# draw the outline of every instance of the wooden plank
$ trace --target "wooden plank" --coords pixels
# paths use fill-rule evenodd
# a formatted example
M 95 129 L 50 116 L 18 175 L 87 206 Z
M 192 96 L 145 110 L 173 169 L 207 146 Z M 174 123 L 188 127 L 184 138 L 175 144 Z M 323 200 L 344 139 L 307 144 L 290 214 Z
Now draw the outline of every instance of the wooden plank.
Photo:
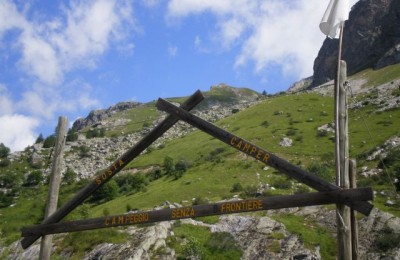
M 71 199 L 62 206 L 53 214 L 42 222 L 44 224 L 55 223 L 61 220 L 104 184 L 109 180 L 135 158 L 164 133 L 174 125 L 179 119 L 171 115 L 170 115 L 158 125 L 134 146 L 126 152 L 107 168 L 99 174 L 97 176 L 93 181 L 83 188 Z M 188 98 L 181 106 L 183 110 L 190 110 L 203 100 L 204 98 L 200 91 L 196 91 L 193 95 Z M 25 249 L 37 240 L 40 236 L 33 236 L 31 237 L 25 237 L 21 242 L 22 247 Z
M 158 210 L 130 213 L 90 219 L 66 222 L 62 223 L 44 224 L 21 228 L 22 237 L 31 236 L 40 236 L 50 234 L 80 231 L 138 224 L 198 217 L 214 215 L 219 215 L 245 212 L 297 207 L 338 203 L 345 203 L 355 201 L 364 201 L 373 199 L 373 192 L 371 188 L 361 188 L 357 189 L 351 189 L 309 193 L 292 195 L 276 196 L 223 202 L 212 204 Z
M 234 135 L 229 132 L 186 111 L 174 105 L 167 101 L 160 98 L 157 103 L 157 108 L 167 112 L 178 117 L 182 120 L 203 131 L 242 152 L 264 163 L 309 186 L 319 191 L 330 191 L 340 189 L 340 188 L 315 175 L 310 173 L 267 151 L 260 147 L 255 145 L 244 139 Z M 350 206 L 354 209 L 368 216 L 374 206 L 367 202 L 356 202 L 354 203 L 347 203 L 346 205 Z

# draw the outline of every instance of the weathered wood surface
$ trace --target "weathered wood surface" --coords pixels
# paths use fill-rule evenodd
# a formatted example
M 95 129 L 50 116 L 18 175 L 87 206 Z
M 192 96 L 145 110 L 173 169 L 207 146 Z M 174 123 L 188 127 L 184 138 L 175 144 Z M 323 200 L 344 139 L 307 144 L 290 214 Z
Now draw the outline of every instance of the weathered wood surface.
M 212 204 L 191 206 L 171 209 L 167 209 L 139 212 L 82 220 L 49 224 L 43 224 L 21 228 L 22 237 L 39 236 L 50 234 L 88 230 L 95 229 L 131 225 L 138 224 L 181 219 L 214 215 L 230 214 L 234 213 L 266 210 L 315 205 L 319 205 L 339 203 L 347 203 L 357 201 L 365 201 L 373 199 L 373 192 L 371 188 L 361 188 L 357 189 L 352 189 L 310 193 L 259 198 L 223 202 Z
M 83 188 L 71 199 L 62 206 L 53 214 L 42 222 L 44 224 L 54 223 L 58 222 L 62 219 L 83 202 L 87 198 L 91 195 L 105 183 L 122 169 L 164 133 L 174 125 L 179 119 L 171 115 L 165 119 L 150 132 L 134 146 L 117 159 L 114 163 L 99 174 L 93 181 Z M 188 98 L 181 106 L 183 110 L 190 110 L 203 100 L 204 98 L 200 91 L 196 91 L 193 95 Z M 40 236 L 32 236 L 30 237 L 25 237 L 21 242 L 22 247 L 25 249 L 35 242 Z
M 319 191 L 331 191 L 339 189 L 339 187 L 326 181 L 323 179 L 300 168 L 277 156 L 239 137 L 232 134 L 227 131 L 188 112 L 176 106 L 165 100 L 160 98 L 157 103 L 157 108 L 167 112 L 178 117 L 182 120 L 201 130 L 244 153 L 264 163 L 309 186 Z M 373 207 L 374 206 L 367 202 L 349 202 L 345 204 L 365 215 L 369 215 Z
M 61 174 L 63 165 L 63 161 L 64 149 L 66 138 L 68 126 L 68 121 L 67 117 L 59 117 L 57 129 L 57 135 L 54 148 L 52 169 L 50 177 L 49 186 L 48 197 L 46 209 L 45 214 L 45 218 L 49 216 L 55 212 L 57 208 L 58 199 L 59 191 L 61 180 Z M 49 260 L 51 255 L 52 245 L 52 236 L 43 236 L 41 242 L 40 250 L 39 255 L 39 259 L 44 260 Z
M 337 174 L 338 177 L 336 181 L 337 186 L 341 187 L 342 189 L 346 189 L 350 188 L 349 171 L 349 159 L 348 136 L 348 124 L 347 101 L 347 94 L 345 88 L 345 82 L 347 79 L 347 63 L 341 59 L 339 69 L 339 82 L 335 82 L 335 88 L 339 88 L 338 92 L 339 94 L 338 98 L 337 119 L 339 120 L 334 123 L 338 126 L 339 131 L 334 133 L 338 137 L 339 143 L 335 144 L 338 146 L 339 154 L 336 154 L 339 171 Z M 337 204 L 337 232 L 338 254 L 338 259 L 348 260 L 352 260 L 352 242 L 350 208 L 342 204 Z

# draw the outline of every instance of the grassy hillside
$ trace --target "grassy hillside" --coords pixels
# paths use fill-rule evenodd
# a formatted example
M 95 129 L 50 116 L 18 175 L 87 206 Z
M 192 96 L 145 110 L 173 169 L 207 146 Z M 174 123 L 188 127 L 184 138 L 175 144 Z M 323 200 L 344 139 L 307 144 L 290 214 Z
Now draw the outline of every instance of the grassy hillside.
M 117 214 L 124 213 L 129 209 L 150 209 L 167 201 L 190 205 L 194 203 L 220 200 L 240 193 L 242 197 L 254 196 L 260 183 L 267 183 L 276 189 L 265 190 L 263 195 L 286 194 L 311 191 L 310 189 L 289 179 L 282 174 L 252 159 L 201 131 L 195 131 L 181 138 L 172 140 L 157 148 L 151 150 L 134 160 L 121 175 L 127 174 L 134 169 L 146 176 L 150 176 L 142 187 L 122 192 L 117 198 L 104 203 L 88 203 L 79 207 L 68 219 L 76 219 L 100 216 L 106 214 Z M 277 95 L 266 99 L 258 104 L 217 122 L 217 125 L 303 168 L 314 172 L 329 181 L 333 181 L 334 171 L 334 150 L 333 133 L 317 131 L 320 126 L 333 123 L 333 98 L 313 93 L 298 93 Z M 400 108 L 382 112 L 376 112 L 377 107 L 371 104 L 360 109 L 350 111 L 349 127 L 350 135 L 350 153 L 352 158 L 358 158 L 358 166 L 376 167 L 379 161 L 370 162 L 365 160 L 365 155 L 391 137 L 400 134 Z M 17 191 L 18 197 L 14 206 L 0 209 L 0 230 L 2 239 L 0 243 L 8 244 L 19 238 L 19 227 L 41 222 L 47 189 L 44 184 L 33 187 L 23 186 Z M 111 119 L 131 119 L 129 123 L 106 132 L 106 136 L 110 137 L 139 131 L 155 120 L 159 113 L 152 102 L 143 107 L 116 114 Z M 9 166 L 0 168 L 0 175 L 13 174 L 23 179 L 26 172 L 34 169 L 25 158 L 19 162 L 15 162 Z M 377 84 L 383 75 L 387 75 L 386 81 L 391 81 L 399 71 L 400 65 L 387 68 L 379 72 L 366 71 L 362 76 Z M 210 105 L 218 101 L 230 102 L 237 97 L 223 89 L 215 89 L 205 93 Z M 376 191 L 393 189 L 388 179 L 366 180 L 360 177 L 360 185 L 372 185 Z M 60 205 L 78 191 L 86 182 L 62 185 Z M 176 167 L 181 161 L 185 168 L 181 175 L 167 174 L 165 164 L 166 158 L 170 158 Z M 375 202 L 375 206 L 399 216 L 400 212 L 397 208 L 389 208 L 384 205 L 386 198 L 378 196 Z M 293 139 L 293 147 L 283 147 L 278 144 L 284 136 Z M 170 101 L 182 102 L 183 98 L 174 98 Z M 154 178 L 154 169 L 159 169 L 158 177 Z M 324 253 L 331 252 L 331 245 Z M 287 226 L 297 226 L 288 222 Z

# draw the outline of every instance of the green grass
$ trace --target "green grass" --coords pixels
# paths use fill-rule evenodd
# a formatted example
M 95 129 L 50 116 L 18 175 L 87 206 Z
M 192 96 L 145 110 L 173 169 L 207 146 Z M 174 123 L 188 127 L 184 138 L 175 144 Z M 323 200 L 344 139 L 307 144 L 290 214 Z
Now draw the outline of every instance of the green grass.
M 68 259 L 82 259 L 86 251 L 91 250 L 99 244 L 104 243 L 111 243 L 116 244 L 121 243 L 125 243 L 129 237 L 126 233 L 120 232 L 114 228 L 109 228 L 105 229 L 94 230 L 81 232 L 75 232 L 67 234 L 63 240 L 59 242 L 57 249 L 56 254 L 59 254 L 61 250 L 71 250 L 74 254 Z
M 336 242 L 334 238 L 332 233 L 326 228 L 319 225 L 313 221 L 311 221 L 301 216 L 291 215 L 281 215 L 273 217 L 275 220 L 280 222 L 284 224 L 287 230 L 292 233 L 297 234 L 303 242 L 306 248 L 314 251 L 316 246 L 320 246 L 320 251 L 322 259 L 327 260 L 331 259 L 335 259 L 336 253 Z
M 395 64 L 378 70 L 368 69 L 362 71 L 352 76 L 351 78 L 356 79 L 362 78 L 367 80 L 367 83 L 363 87 L 377 86 L 381 85 L 385 83 L 390 82 L 394 80 L 399 78 L 400 72 L 400 64 Z
M 124 125 L 118 126 L 109 131 L 106 132 L 106 136 L 109 137 L 124 135 L 142 130 L 144 126 L 151 126 L 154 120 L 158 117 L 159 113 L 155 107 L 153 102 L 145 106 L 139 107 L 133 109 L 125 110 L 119 113 L 112 116 L 109 120 L 111 121 L 122 118 L 123 119 L 127 119 L 132 120 Z
M 201 257 L 201 259 L 228 259 L 232 260 L 241 258 L 242 253 L 232 236 L 228 233 L 211 233 L 208 228 L 204 227 L 182 224 L 178 224 L 173 229 L 175 236 L 168 238 L 167 245 L 175 249 L 178 259 L 185 259 L 194 253 L 196 255 Z
M 177 162 L 182 159 L 191 162 L 192 166 L 180 179 L 175 180 L 171 177 L 164 177 L 153 182 L 146 186 L 146 190 L 127 196 L 122 196 L 112 201 L 91 208 L 88 214 L 92 217 L 102 216 L 105 208 L 112 214 L 125 213 L 128 204 L 133 208 L 150 209 L 166 200 L 173 202 L 187 201 L 190 205 L 193 198 L 200 197 L 215 201 L 235 195 L 230 190 L 235 183 L 239 183 L 244 187 L 259 184 L 255 174 L 260 173 L 260 181 L 264 183 L 276 183 L 287 181 L 285 177 L 271 169 L 263 171 L 264 164 L 247 157 L 233 148 L 200 131 L 195 131 L 182 138 L 168 141 L 162 149 L 156 149 L 139 157 L 129 164 L 128 168 L 146 168 L 153 165 L 162 165 L 165 157 L 170 156 Z M 322 162 L 334 151 L 334 145 L 329 136 L 317 137 L 317 127 L 333 121 L 333 98 L 309 93 L 293 95 L 280 95 L 265 100 L 259 104 L 237 113 L 216 123 L 231 132 L 305 169 L 311 161 Z M 393 136 L 400 134 L 400 110 L 396 109 L 380 113 L 374 113 L 375 107 L 370 105 L 358 111 L 350 111 L 350 153 L 352 157 L 359 157 Z M 43 186 L 38 189 L 23 189 L 14 207 L 0 208 L 0 228 L 7 244 L 19 238 L 19 227 L 39 222 L 47 192 Z M 139 114 L 133 111 L 126 111 L 124 115 L 138 124 L 127 125 L 106 135 L 120 135 L 121 130 L 126 133 L 141 130 L 143 126 L 143 121 L 151 120 L 158 114 L 153 105 L 142 108 Z M 2 174 L 16 171 L 21 174 L 30 169 L 25 159 L 19 164 L 13 164 L 0 170 Z M 80 189 L 76 186 L 61 186 L 60 202 L 65 202 Z M 294 141 L 293 147 L 288 148 L 278 146 L 280 139 L 289 133 Z M 384 198 L 378 197 L 375 204 L 379 208 L 399 216 L 398 210 L 384 206 Z M 223 148 L 219 162 L 207 159 L 217 148 Z M 277 189 L 270 194 L 290 194 L 294 189 Z M 75 210 L 69 218 L 74 219 L 81 218 Z M 381 189 L 390 189 L 385 184 Z M 366 164 L 361 159 L 359 165 Z M 378 162 L 367 162 L 371 165 Z

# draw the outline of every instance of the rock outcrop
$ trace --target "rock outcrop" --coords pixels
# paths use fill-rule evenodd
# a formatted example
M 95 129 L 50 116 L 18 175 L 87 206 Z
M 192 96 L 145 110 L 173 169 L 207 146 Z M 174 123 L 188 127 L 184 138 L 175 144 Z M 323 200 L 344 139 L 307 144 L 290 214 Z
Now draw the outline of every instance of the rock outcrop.
M 348 22 L 346 21 L 343 39 L 343 46 L 342 59 L 347 61 L 348 75 L 351 75 L 364 69 L 369 68 L 377 69 L 400 62 L 400 1 L 396 0 L 361 0 L 353 6 Z M 338 40 L 327 38 L 324 42 L 314 63 L 314 70 L 313 81 L 310 87 L 312 88 L 334 79 L 337 62 L 338 48 Z

